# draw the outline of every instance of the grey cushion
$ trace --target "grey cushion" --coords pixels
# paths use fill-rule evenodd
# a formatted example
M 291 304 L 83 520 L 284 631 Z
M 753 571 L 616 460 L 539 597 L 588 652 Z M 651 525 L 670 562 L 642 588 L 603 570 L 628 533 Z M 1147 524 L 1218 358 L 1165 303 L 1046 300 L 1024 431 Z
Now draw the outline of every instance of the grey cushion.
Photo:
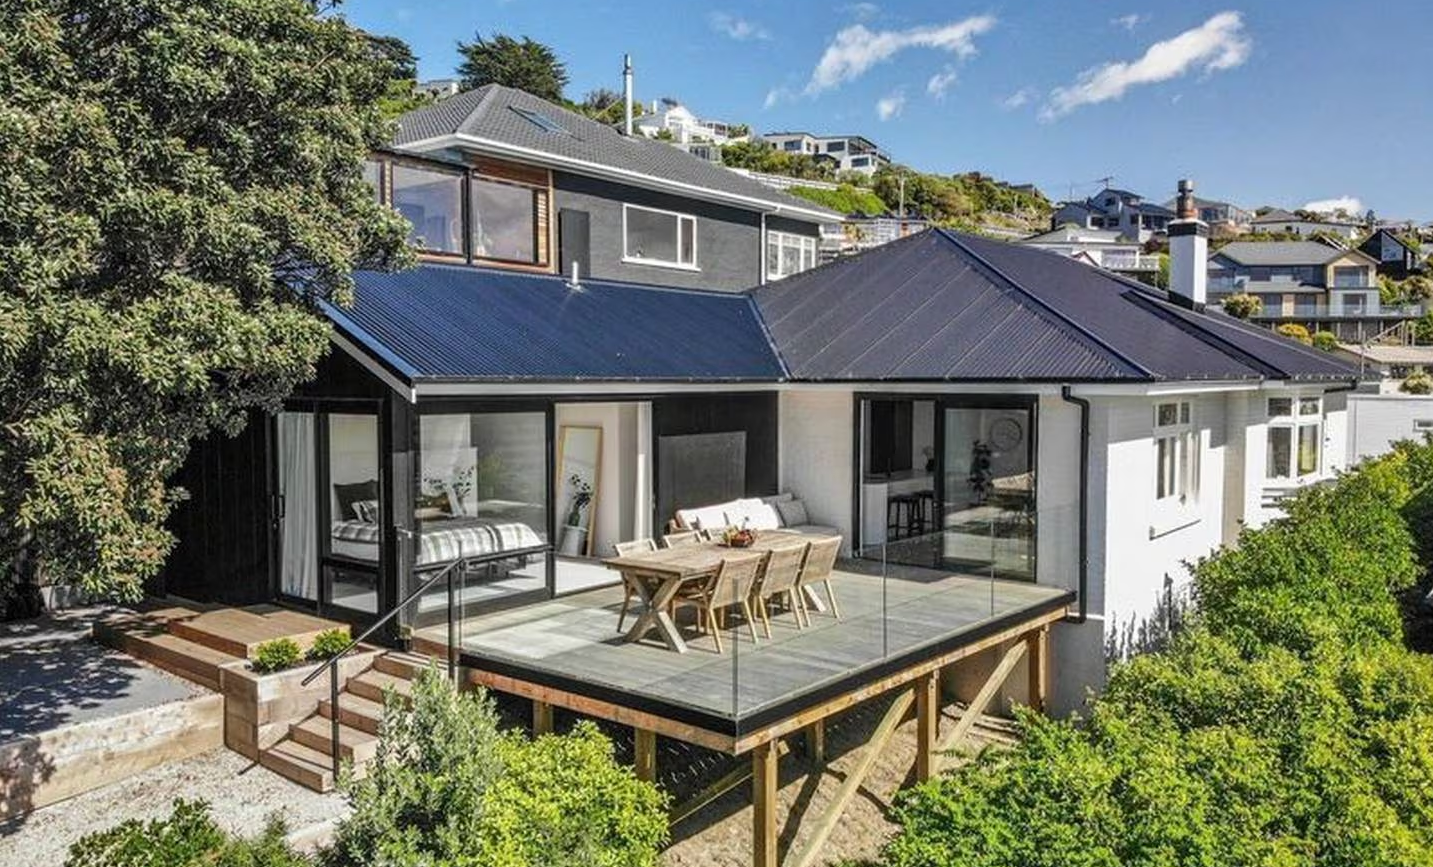
M 774 504 L 781 518 L 783 526 L 792 527 L 808 524 L 809 518 L 804 501 L 796 499 L 780 501 Z

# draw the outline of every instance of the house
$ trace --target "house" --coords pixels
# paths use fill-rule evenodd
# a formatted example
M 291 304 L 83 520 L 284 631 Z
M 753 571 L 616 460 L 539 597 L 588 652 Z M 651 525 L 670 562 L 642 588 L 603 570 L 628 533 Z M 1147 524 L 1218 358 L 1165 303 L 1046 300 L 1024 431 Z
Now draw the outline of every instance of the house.
M 1116 230 L 1120 235 L 1143 244 L 1167 230 L 1168 223 L 1175 217 L 1173 211 L 1160 205 L 1145 201 L 1142 197 L 1129 191 L 1106 187 L 1095 195 L 1082 201 L 1059 203 L 1051 217 L 1051 228 L 1056 229 L 1067 223 L 1086 228 Z
M 686 107 L 672 98 L 652 102 L 650 110 L 635 117 L 633 122 L 637 131 L 648 137 L 656 137 L 664 131 L 671 136 L 672 143 L 683 144 L 702 143 L 719 145 L 748 138 L 746 134 L 734 136 L 732 131 L 741 129 L 739 125 L 725 122 L 699 118 Z
M 1376 260 L 1378 274 L 1387 276 L 1395 280 L 1403 280 L 1414 272 L 1423 270 L 1425 263 L 1420 245 L 1387 228 L 1379 228 L 1360 243 L 1357 249 Z
M 442 100 L 461 92 L 461 84 L 458 79 L 448 78 L 421 81 L 417 84 L 416 91 L 420 94 L 424 94 L 432 97 L 436 100 Z
M 1238 291 L 1254 295 L 1263 302 L 1263 310 L 1253 318 L 1270 326 L 1296 322 L 1313 331 L 1331 331 L 1343 342 L 1361 343 L 1404 321 L 1421 315 L 1421 305 L 1387 307 L 1381 303 L 1376 273 L 1377 261 L 1362 251 L 1343 249 L 1317 241 L 1236 241 L 1223 246 L 1209 258 L 1210 302 L 1218 302 Z
M 837 172 L 852 171 L 873 175 L 891 162 L 889 155 L 871 140 L 859 135 L 816 135 L 806 132 L 770 132 L 760 137 L 776 149 L 789 153 L 806 154 L 831 163 Z
M 1159 255 L 1144 253 L 1141 245 L 1110 229 L 1092 229 L 1068 223 L 1051 230 L 1022 238 L 1015 243 L 1072 258 L 1094 266 L 1136 277 L 1150 278 L 1159 272 Z
M 1254 213 L 1227 202 L 1212 199 L 1196 198 L 1194 204 L 1200 220 L 1210 225 L 1212 232 L 1217 235 L 1237 235 L 1249 230 Z M 1175 207 L 1176 199 L 1170 199 L 1164 206 L 1171 209 Z
M 1275 234 L 1294 234 L 1306 237 L 1317 235 L 1324 235 L 1352 240 L 1359 238 L 1364 232 L 1364 222 L 1343 218 L 1312 218 L 1277 208 L 1271 208 L 1256 216 L 1249 223 L 1251 231 Z
M 1029 646 L 1028 682 L 1016 694 L 1067 712 L 1104 681 L 1106 639 L 1148 616 L 1189 578 L 1186 564 L 1278 513 L 1278 499 L 1345 466 L 1345 393 L 1358 371 L 1343 361 L 1205 307 L 1206 225 L 1189 217 L 1171 224 L 1171 291 L 1160 290 L 1041 250 L 935 229 L 775 281 L 731 292 L 732 275 L 701 258 L 694 264 L 715 287 L 614 280 L 620 265 L 595 254 L 579 278 L 533 262 L 507 263 L 423 244 L 421 265 L 402 274 L 359 273 L 351 307 L 321 306 L 333 324 L 333 352 L 277 415 L 256 414 L 244 434 L 199 442 L 177 481 L 193 493 L 173 516 L 179 542 L 158 590 L 197 600 L 280 603 L 366 624 L 404 605 L 385 640 L 458 655 L 474 682 L 771 763 L 771 737 L 962 659 L 994 660 L 1011 641 Z M 677 510 L 717 503 L 747 517 L 770 505 L 784 522 L 836 527 L 849 563 L 820 627 L 738 645 L 737 655 L 622 641 L 612 628 L 626 603 L 600 558 L 618 541 L 657 536 Z M 524 174 L 524 198 L 568 190 L 621 195 L 655 194 L 657 164 L 640 179 L 622 173 L 606 144 L 566 144 L 590 133 L 512 91 L 450 98 L 448 113 L 406 118 L 399 142 L 466 155 L 468 185 L 489 182 L 490 159 L 523 156 L 548 170 L 545 187 Z M 399 200 L 396 170 L 419 163 L 402 153 L 380 158 L 380 195 L 415 220 L 415 242 L 447 238 Z M 457 238 L 487 237 L 481 202 L 453 212 Z M 692 211 L 731 190 L 701 187 L 679 173 Z M 590 206 L 590 238 L 623 221 L 620 210 Z M 516 109 L 542 112 L 548 150 Z M 572 173 L 580 154 L 603 185 Z M 664 624 L 660 604 L 641 623 Z M 755 245 L 731 244 L 733 258 Z
M 651 139 L 632 136 L 521 91 L 490 84 L 403 115 L 390 151 L 368 164 L 369 179 L 387 201 L 414 225 L 411 241 L 435 261 L 612 280 L 709 290 L 737 291 L 814 266 L 821 224 L 839 222 L 842 215 L 763 185 Z

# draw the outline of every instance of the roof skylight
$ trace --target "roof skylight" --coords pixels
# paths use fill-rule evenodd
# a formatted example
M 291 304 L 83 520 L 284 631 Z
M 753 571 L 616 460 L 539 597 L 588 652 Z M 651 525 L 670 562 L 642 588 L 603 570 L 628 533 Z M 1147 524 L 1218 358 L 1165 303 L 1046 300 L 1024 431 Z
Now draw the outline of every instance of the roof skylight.
M 511 110 L 531 123 L 548 133 L 568 135 L 569 131 L 551 118 L 542 113 L 510 105 Z

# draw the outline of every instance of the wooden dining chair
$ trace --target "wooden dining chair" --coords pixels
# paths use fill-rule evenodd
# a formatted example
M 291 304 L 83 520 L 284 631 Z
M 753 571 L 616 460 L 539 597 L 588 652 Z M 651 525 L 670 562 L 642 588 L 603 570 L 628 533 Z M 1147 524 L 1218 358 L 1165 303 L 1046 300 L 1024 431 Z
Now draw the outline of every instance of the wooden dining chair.
M 624 557 L 657 551 L 657 543 L 649 538 L 645 538 L 626 542 L 614 543 L 613 547 L 617 557 Z M 621 573 L 624 589 L 624 598 L 617 628 L 617 632 L 621 632 L 633 598 L 638 593 L 636 588 L 626 572 Z
M 802 629 L 809 621 L 804 600 L 798 590 L 802 567 L 810 543 L 799 543 L 770 550 L 759 582 L 754 590 L 754 601 L 768 640 L 772 637 L 768 601 L 784 600 L 786 605 L 792 613 L 798 629 Z
M 841 616 L 831 582 L 832 575 L 842 542 L 840 536 L 809 543 L 805 561 L 802 567 L 799 583 L 801 588 L 817 584 L 823 584 L 832 615 L 839 621 Z
M 681 531 L 664 535 L 662 540 L 664 548 L 670 549 L 685 546 L 698 544 L 704 541 L 700 530 L 691 530 L 689 531 Z
M 730 606 L 739 606 L 751 632 L 753 644 L 758 640 L 751 604 L 753 591 L 768 554 L 762 553 L 724 558 L 716 574 L 700 596 L 692 600 L 683 600 L 678 604 L 695 604 L 699 609 L 700 617 L 714 637 L 718 653 L 724 653 L 717 614 Z

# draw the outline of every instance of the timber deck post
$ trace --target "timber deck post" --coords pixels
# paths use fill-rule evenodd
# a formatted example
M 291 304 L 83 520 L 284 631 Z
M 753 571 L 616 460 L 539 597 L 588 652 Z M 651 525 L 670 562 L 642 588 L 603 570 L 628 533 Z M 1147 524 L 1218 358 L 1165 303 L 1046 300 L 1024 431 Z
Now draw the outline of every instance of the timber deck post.
M 1028 691 L 1027 702 L 1030 707 L 1044 713 L 1047 706 L 1049 687 L 1049 626 L 1046 624 L 1031 632 L 1027 640 Z
M 825 722 L 824 718 L 815 721 L 808 726 L 804 732 L 806 751 L 809 759 L 818 768 L 826 766 L 826 741 Z
M 552 704 L 534 699 L 532 708 L 533 714 L 532 728 L 534 738 L 554 732 L 554 709 Z
M 651 729 L 635 728 L 634 753 L 634 765 L 636 776 L 641 780 L 651 783 L 656 781 L 656 733 Z
M 758 744 L 752 751 L 753 808 L 753 867 L 779 867 L 776 810 L 778 783 L 778 765 L 779 751 L 775 739 Z
M 915 778 L 917 782 L 923 782 L 933 777 L 936 771 L 936 751 L 941 704 L 940 683 L 940 669 L 936 669 L 916 679 L 916 699 L 917 749 L 915 765 Z

